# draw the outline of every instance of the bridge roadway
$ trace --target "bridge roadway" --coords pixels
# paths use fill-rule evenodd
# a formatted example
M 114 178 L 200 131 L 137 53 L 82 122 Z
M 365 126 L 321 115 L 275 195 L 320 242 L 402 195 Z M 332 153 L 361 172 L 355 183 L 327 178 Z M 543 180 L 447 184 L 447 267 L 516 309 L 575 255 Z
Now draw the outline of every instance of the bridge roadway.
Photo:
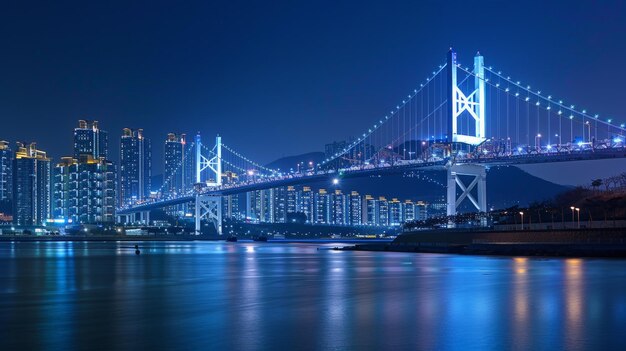
M 222 187 L 209 189 L 200 193 L 206 195 L 219 195 L 224 196 L 238 194 L 253 191 L 279 187 L 300 185 L 323 181 L 329 181 L 334 178 L 351 178 L 368 177 L 373 175 L 398 174 L 414 170 L 445 170 L 448 159 L 441 159 L 428 162 L 400 161 L 395 165 L 369 166 L 369 168 L 348 168 L 337 171 L 333 170 L 310 173 L 292 174 L 249 182 L 223 185 Z M 478 158 L 462 158 L 455 160 L 456 164 L 479 164 L 487 167 L 494 166 L 514 165 L 592 160 L 622 158 L 626 158 L 626 148 L 622 146 L 613 148 L 568 152 L 536 153 L 494 157 L 490 155 Z M 121 208 L 117 210 L 117 214 L 122 215 L 147 211 L 170 206 L 193 202 L 195 198 L 195 193 L 174 198 L 139 204 L 129 208 Z

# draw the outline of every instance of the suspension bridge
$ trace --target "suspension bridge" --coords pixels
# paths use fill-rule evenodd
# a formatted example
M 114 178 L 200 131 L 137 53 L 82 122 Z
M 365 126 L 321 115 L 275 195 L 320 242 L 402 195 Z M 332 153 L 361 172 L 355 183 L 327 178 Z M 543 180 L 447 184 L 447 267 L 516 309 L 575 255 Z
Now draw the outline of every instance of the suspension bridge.
M 194 202 L 196 233 L 200 232 L 202 220 L 213 222 L 218 233 L 222 234 L 222 197 L 252 191 L 340 178 L 395 174 L 416 170 L 447 170 L 447 216 L 455 215 L 459 206 L 467 200 L 479 212 L 487 212 L 486 169 L 491 166 L 601 159 L 626 157 L 624 146 L 624 135 L 626 126 L 549 95 L 486 65 L 480 52 L 475 55 L 471 66 L 461 65 L 454 50 L 450 49 L 446 60 L 412 91 L 402 98 L 400 102 L 347 143 L 345 147 L 312 168 L 304 168 L 288 172 L 271 169 L 251 160 L 226 143 L 218 136 L 210 148 L 203 144 L 199 134 L 186 153 L 195 155 L 195 186 L 173 193 L 160 192 L 156 198 L 117 209 L 118 222 L 149 221 L 149 210 Z M 165 184 L 171 179 L 172 174 L 166 177 Z

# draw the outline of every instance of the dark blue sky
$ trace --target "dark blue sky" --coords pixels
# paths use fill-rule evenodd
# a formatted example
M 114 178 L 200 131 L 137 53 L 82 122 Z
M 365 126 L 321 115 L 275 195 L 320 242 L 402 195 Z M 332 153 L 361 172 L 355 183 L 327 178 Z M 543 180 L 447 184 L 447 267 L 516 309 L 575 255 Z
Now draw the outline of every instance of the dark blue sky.
M 486 64 L 563 99 L 618 120 L 624 120 L 623 110 L 626 46 L 626 6 L 620 1 L 378 1 L 283 1 L 153 2 L 109 1 L 59 1 L 51 2 L 5 1 L 0 8 L 0 140 L 35 140 L 55 157 L 71 154 L 71 133 L 78 119 L 97 119 L 111 135 L 112 150 L 116 152 L 122 127 L 143 128 L 154 143 L 156 167 L 160 170 L 162 143 L 168 131 L 194 133 L 200 130 L 207 140 L 219 132 L 228 144 L 265 163 L 282 156 L 324 149 L 323 144 L 358 134 L 416 87 L 436 65 L 443 63 L 449 44 L 457 49 L 460 61 L 469 63 L 477 49 L 485 56 Z

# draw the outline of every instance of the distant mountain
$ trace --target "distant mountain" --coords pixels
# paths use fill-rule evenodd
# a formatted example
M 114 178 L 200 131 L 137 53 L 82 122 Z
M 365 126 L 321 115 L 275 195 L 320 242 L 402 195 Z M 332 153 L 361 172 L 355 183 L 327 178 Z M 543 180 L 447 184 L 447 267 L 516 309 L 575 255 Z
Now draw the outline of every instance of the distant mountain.
M 322 152 L 313 152 L 299 155 L 284 157 L 274 161 L 265 166 L 272 169 L 279 169 L 282 171 L 288 171 L 292 168 L 297 171 L 298 164 L 302 163 L 301 164 L 308 168 L 309 161 L 314 163 L 312 164 L 317 164 L 323 161 L 326 155 Z
M 335 186 L 328 181 L 311 183 L 311 187 L 315 189 L 323 188 L 327 190 L 340 189 L 345 193 L 352 191 L 358 191 L 361 195 L 384 196 L 388 199 L 395 198 L 402 200 L 424 200 L 429 202 L 444 201 L 446 194 L 446 171 L 417 171 L 399 175 L 375 176 L 363 178 L 348 178 L 340 180 L 339 185 Z M 525 206 L 532 202 L 552 199 L 556 195 L 570 189 L 569 187 L 556 184 L 534 176 L 514 166 L 501 166 L 490 168 L 487 173 L 487 199 L 489 207 L 498 208 L 506 208 L 516 205 Z M 295 166 L 299 162 L 320 162 L 325 154 L 319 152 L 283 158 L 271 163 L 267 167 L 280 167 L 283 171 Z M 461 211 L 472 210 L 468 202 L 462 206 Z

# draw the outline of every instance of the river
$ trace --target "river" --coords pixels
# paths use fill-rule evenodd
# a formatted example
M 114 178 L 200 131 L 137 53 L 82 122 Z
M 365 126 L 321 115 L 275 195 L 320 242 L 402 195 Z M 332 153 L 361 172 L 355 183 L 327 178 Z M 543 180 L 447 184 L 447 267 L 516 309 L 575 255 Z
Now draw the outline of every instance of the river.
M 138 350 L 145 349 L 230 350 L 462 350 L 489 349 L 549 350 L 618 349 L 623 345 L 626 326 L 626 260 L 499 257 L 380 252 L 335 251 L 328 248 L 343 245 L 334 243 L 178 242 L 140 242 L 141 255 L 135 255 L 132 244 L 121 242 L 6 242 L 0 244 L 0 350 Z

